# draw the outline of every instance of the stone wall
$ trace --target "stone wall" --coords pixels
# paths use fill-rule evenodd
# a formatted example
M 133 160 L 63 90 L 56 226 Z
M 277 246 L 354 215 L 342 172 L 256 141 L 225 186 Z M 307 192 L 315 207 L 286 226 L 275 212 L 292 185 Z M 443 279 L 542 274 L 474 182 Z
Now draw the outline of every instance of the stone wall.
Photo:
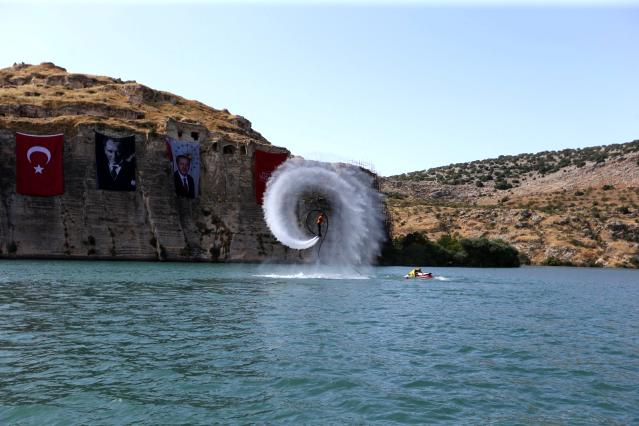
M 165 134 L 132 132 L 130 128 L 108 126 L 97 122 L 33 122 L 26 120 L 15 128 L 0 127 L 0 257 L 165 260 L 226 262 L 231 261 L 260 261 L 268 259 L 285 262 L 298 260 L 301 253 L 285 248 L 275 240 L 263 220 L 262 209 L 255 201 L 252 172 L 252 159 L 255 148 L 275 152 L 288 152 L 283 148 L 255 143 L 237 143 L 198 124 L 167 120 Z M 15 131 L 37 134 L 64 132 L 64 195 L 55 197 L 34 197 L 15 194 Z M 96 189 L 94 130 L 117 137 L 135 134 L 137 166 L 137 190 L 133 192 L 104 191 Z M 176 198 L 174 190 L 171 166 L 166 156 L 165 139 L 167 135 L 176 139 L 199 142 L 201 146 L 201 196 L 193 200 Z

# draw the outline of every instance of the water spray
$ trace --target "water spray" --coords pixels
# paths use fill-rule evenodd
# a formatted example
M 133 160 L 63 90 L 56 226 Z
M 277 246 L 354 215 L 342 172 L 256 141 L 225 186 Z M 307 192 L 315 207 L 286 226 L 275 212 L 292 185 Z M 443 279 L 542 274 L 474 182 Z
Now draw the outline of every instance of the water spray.
M 379 192 L 373 186 L 374 176 L 356 166 L 339 163 L 325 163 L 294 158 L 287 161 L 275 171 L 268 182 L 263 204 L 266 223 L 278 241 L 290 248 L 303 250 L 318 246 L 317 256 L 309 256 L 311 261 L 327 265 L 356 267 L 370 265 L 376 260 L 385 236 L 383 223 L 382 202 Z M 320 213 L 324 213 L 325 223 L 321 238 L 309 224 L 309 219 Z

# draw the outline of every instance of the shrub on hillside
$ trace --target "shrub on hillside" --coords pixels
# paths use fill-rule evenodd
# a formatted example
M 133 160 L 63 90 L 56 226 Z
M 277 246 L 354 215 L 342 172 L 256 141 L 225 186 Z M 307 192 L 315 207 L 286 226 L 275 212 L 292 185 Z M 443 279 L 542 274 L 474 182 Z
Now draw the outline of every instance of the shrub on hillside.
M 549 266 L 573 266 L 572 262 L 567 261 L 563 261 L 553 256 L 548 257 L 542 261 L 542 265 Z
M 498 180 L 497 182 L 496 180 L 494 187 L 498 190 L 505 190 L 513 188 L 511 187 L 513 186 L 506 181 L 504 180 Z
M 617 208 L 617 211 L 622 214 L 630 214 L 630 209 L 626 206 L 621 206 Z
M 403 194 L 398 192 L 392 191 L 392 192 L 385 193 L 387 197 L 393 199 L 402 199 L 406 198 L 406 195 Z
M 460 242 L 461 246 L 466 254 L 465 259 L 466 266 L 483 267 L 516 267 L 520 266 L 519 254 L 517 250 L 502 240 L 489 240 L 485 238 L 469 239 L 464 238 Z
M 457 238 L 449 235 L 445 235 L 435 242 L 428 239 L 423 233 L 415 232 L 396 239 L 383 250 L 381 263 L 388 265 L 401 265 L 462 266 L 487 267 L 516 267 L 520 266 L 519 252 L 513 247 L 501 240 L 491 240 L 484 238 Z
M 428 263 L 437 266 L 448 266 L 452 255 L 443 248 L 425 237 L 422 233 L 414 232 L 394 240 L 391 247 L 389 247 L 383 255 L 382 264 L 418 265 Z
M 520 265 L 531 265 L 531 260 L 525 253 L 519 252 L 519 259 Z

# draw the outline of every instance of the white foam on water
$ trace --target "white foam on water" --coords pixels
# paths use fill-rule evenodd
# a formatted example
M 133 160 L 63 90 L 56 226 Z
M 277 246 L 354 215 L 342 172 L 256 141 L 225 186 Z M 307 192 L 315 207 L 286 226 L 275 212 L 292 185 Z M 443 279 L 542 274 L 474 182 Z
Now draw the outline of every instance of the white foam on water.
M 253 275 L 254 277 L 269 278 L 292 279 L 315 279 L 338 280 L 342 280 L 346 279 L 351 280 L 366 280 L 371 278 L 367 276 L 357 275 L 343 275 L 321 274 L 308 274 L 301 272 L 298 273 L 290 274 L 263 274 Z
M 451 281 L 451 278 L 450 278 L 443 276 L 435 276 L 433 277 L 435 280 L 444 281 Z
M 372 269 L 366 267 L 358 268 L 316 264 L 307 264 L 305 265 L 262 265 L 254 276 L 255 277 L 271 278 L 294 279 L 315 279 L 338 280 L 366 280 L 374 277 L 374 273 Z

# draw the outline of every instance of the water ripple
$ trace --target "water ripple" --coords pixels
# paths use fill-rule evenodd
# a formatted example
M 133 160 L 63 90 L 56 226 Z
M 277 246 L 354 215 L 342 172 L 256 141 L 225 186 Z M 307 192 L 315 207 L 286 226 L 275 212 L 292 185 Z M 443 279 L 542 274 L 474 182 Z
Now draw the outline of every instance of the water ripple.
M 435 274 L 447 278 L 419 283 L 401 279 L 404 269 L 380 267 L 369 280 L 269 277 L 263 266 L 94 262 L 0 261 L 0 424 L 156 423 L 416 424 L 444 422 L 522 424 L 639 424 L 639 340 L 635 331 L 639 318 L 639 277 L 635 271 L 528 268 L 516 270 L 432 269 Z

